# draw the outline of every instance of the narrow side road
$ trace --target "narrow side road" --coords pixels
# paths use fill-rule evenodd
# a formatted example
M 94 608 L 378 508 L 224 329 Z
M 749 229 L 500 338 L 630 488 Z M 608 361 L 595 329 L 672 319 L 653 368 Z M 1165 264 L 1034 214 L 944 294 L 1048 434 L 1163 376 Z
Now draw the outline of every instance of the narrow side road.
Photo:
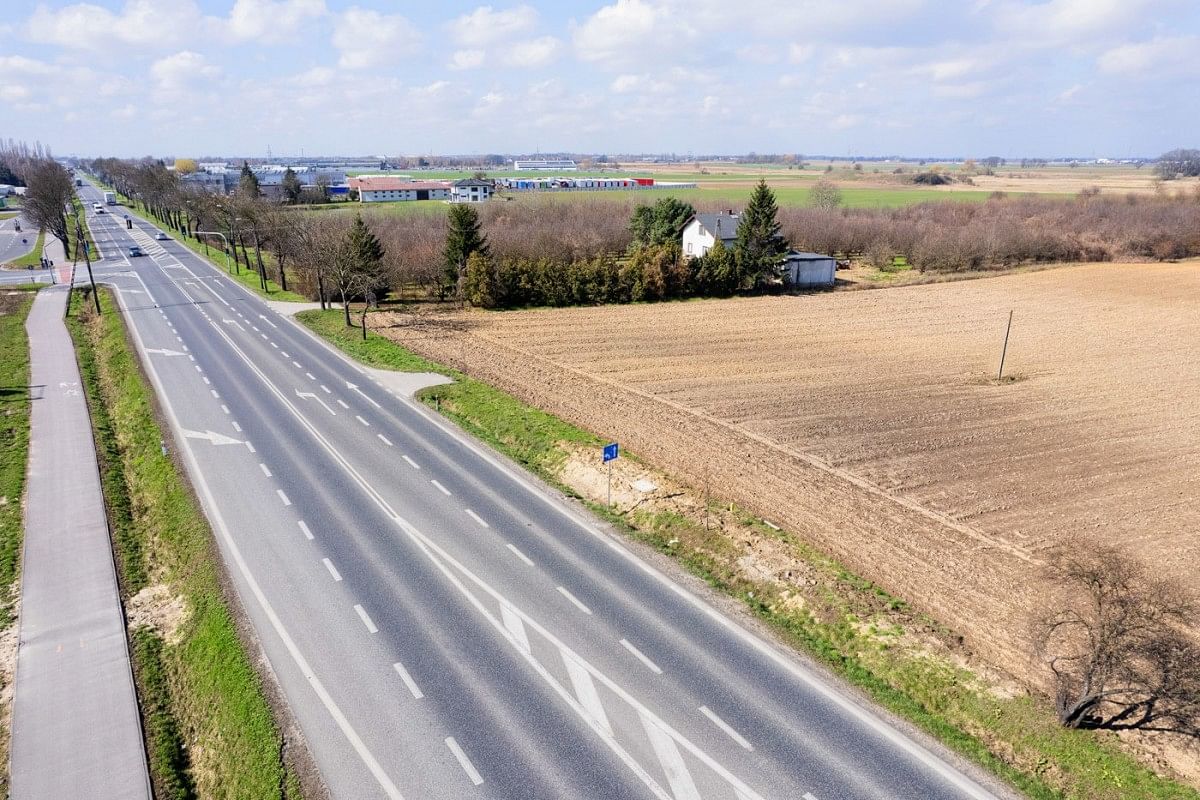
M 124 625 L 89 417 L 72 344 L 63 320 L 68 296 L 67 287 L 54 287 L 38 294 L 27 321 L 31 358 L 32 407 L 19 643 L 12 722 L 11 795 L 14 800 L 85 797 L 95 800 L 148 798 L 152 797 Z

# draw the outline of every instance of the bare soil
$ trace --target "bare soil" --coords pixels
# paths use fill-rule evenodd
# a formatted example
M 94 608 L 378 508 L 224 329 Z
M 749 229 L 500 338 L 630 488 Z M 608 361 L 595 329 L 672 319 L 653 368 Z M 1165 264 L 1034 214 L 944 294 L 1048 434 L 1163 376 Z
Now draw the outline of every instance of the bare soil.
M 978 655 L 1012 673 L 1032 675 L 1027 621 L 1043 600 L 1041 565 L 1046 550 L 1080 533 L 1119 545 L 1195 590 L 1200 590 L 1200 392 L 1199 315 L 1200 265 L 1094 264 L 981 280 L 861 292 L 663 304 L 390 318 L 386 334 L 422 355 L 460 368 L 529 402 L 615 440 L 682 482 L 702 486 L 782 525 L 964 635 Z M 1015 311 L 1006 371 L 1023 379 L 999 384 L 994 380 L 1009 309 Z

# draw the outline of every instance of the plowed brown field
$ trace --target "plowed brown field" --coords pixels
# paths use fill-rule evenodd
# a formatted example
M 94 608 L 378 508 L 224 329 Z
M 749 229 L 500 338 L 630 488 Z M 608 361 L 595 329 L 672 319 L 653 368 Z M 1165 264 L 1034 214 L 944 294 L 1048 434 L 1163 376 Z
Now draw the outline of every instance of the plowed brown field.
M 1200 263 L 1168 265 L 1086 265 L 997 278 L 876 291 L 649 305 L 494 313 L 471 312 L 428 319 L 397 317 L 387 334 L 420 353 L 460 369 L 613 440 L 696 486 L 708 480 L 714 491 L 784 525 L 967 636 L 980 654 L 1019 672 L 1029 663 L 1026 619 L 1041 597 L 1039 564 L 1048 547 L 1076 533 L 1111 541 L 1200 590 Z M 1009 309 L 1015 311 L 1006 372 L 1020 379 L 1003 385 L 993 381 Z

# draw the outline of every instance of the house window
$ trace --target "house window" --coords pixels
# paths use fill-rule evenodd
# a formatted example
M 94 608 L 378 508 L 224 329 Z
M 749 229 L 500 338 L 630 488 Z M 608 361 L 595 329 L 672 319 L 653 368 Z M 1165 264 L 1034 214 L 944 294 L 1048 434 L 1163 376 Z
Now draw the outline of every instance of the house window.
M 693 243 L 688 241 L 687 246 L 687 253 L 690 254 L 693 252 Z

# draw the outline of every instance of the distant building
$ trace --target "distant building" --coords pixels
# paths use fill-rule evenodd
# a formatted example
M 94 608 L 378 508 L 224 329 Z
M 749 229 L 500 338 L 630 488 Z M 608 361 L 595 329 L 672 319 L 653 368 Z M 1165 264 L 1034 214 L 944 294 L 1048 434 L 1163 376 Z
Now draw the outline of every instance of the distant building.
M 214 194 L 225 194 L 228 188 L 226 171 L 219 172 L 204 170 L 197 171 L 181 175 L 179 179 L 182 185 L 187 186 L 197 187 Z
M 469 178 L 454 181 L 452 188 L 452 200 L 456 202 L 480 202 L 489 199 L 495 190 L 495 182 L 490 180 L 475 178 Z
M 453 186 L 448 181 L 414 181 L 382 176 L 360 176 L 349 179 L 350 189 L 359 191 L 359 199 L 361 203 L 410 201 L 419 200 L 452 200 Z
M 725 247 L 731 249 L 736 239 L 739 220 L 739 216 L 731 211 L 726 212 L 699 214 L 694 215 L 684 228 L 682 236 L 683 252 L 685 256 L 698 257 L 705 255 L 719 239 L 724 243 Z
M 782 274 L 785 284 L 798 287 L 833 286 L 835 282 L 836 270 L 836 260 L 831 256 L 808 252 L 800 252 L 792 250 L 786 254 L 782 269 Z
M 542 170 L 565 171 L 574 171 L 578 169 L 575 161 L 568 159 L 521 159 L 513 161 L 513 170 Z

